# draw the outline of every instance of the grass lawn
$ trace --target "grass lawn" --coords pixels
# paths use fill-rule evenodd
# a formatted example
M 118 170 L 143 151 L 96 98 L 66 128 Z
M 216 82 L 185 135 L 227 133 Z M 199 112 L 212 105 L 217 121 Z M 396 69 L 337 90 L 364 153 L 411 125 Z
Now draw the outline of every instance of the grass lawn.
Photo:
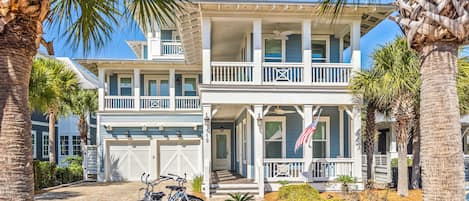
M 418 201 L 423 200 L 422 194 L 421 190 L 409 190 L 409 196 L 405 197 L 400 197 L 394 189 L 389 190 L 374 190 L 359 192 L 358 195 L 361 201 L 379 201 L 383 200 L 392 201 Z M 334 192 L 325 192 L 320 195 L 327 200 L 328 198 L 331 200 L 343 200 L 343 196 L 342 193 Z M 267 201 L 279 201 L 278 194 L 277 192 L 266 193 L 264 200 Z M 354 199 L 348 199 L 351 200 L 356 200 Z

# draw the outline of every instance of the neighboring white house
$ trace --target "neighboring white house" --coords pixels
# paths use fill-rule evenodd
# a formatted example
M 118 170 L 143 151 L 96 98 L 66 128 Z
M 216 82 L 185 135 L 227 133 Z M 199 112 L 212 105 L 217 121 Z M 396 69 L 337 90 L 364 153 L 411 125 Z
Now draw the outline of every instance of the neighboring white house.
M 138 180 L 143 172 L 150 173 L 154 179 L 159 175 L 171 173 L 182 175 L 186 172 L 189 180 L 198 175 L 204 176 L 204 191 L 207 196 L 241 190 L 258 194 L 262 197 L 265 191 L 275 191 L 280 186 L 279 181 L 308 182 L 320 190 L 338 190 L 340 185 L 333 181 L 340 175 L 349 175 L 357 178 L 357 185 L 362 188 L 361 126 L 360 109 L 348 88 L 350 79 L 361 67 L 360 38 L 390 14 L 394 8 L 390 5 L 345 5 L 343 14 L 331 23 L 330 18 L 317 16 L 319 4 L 305 1 L 280 1 L 276 0 L 248 1 L 229 0 L 225 1 L 195 1 L 187 5 L 186 13 L 178 15 L 176 26 L 161 28 L 147 34 L 147 41 L 127 41 L 138 58 L 132 60 L 110 59 L 78 59 L 79 63 L 98 73 L 99 87 L 99 111 L 97 115 L 98 181 Z M 310 124 L 318 111 L 322 111 L 318 127 L 311 144 L 306 145 L 297 152 L 293 151 L 295 142 L 305 126 Z

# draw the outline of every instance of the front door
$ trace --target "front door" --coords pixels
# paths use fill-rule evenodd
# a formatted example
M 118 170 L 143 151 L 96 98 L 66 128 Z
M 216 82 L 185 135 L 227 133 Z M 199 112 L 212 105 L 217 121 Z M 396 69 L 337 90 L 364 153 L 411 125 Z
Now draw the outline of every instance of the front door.
M 230 130 L 226 129 L 214 129 L 212 132 L 212 151 L 213 169 L 216 170 L 227 170 L 231 169 L 231 157 L 230 153 L 231 149 L 230 138 L 231 133 Z

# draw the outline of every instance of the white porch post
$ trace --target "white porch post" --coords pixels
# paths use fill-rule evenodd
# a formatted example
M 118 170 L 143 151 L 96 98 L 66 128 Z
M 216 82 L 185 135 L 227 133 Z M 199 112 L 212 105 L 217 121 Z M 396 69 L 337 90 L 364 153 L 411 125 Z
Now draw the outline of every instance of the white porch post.
M 203 18 L 202 21 L 202 72 L 203 70 L 202 75 L 203 84 L 210 84 L 211 80 L 211 19 L 209 18 Z
M 262 82 L 262 20 L 260 19 L 255 19 L 253 22 L 253 39 L 252 37 L 253 43 L 253 61 L 254 65 L 253 72 L 253 80 L 254 84 L 261 84 Z
M 211 113 L 212 113 L 210 104 L 204 104 L 202 107 L 204 120 L 203 127 L 203 137 L 202 135 L 203 141 L 203 183 L 205 196 L 210 199 L 210 195 L 211 173 L 211 155 L 212 157 L 211 150 Z
M 139 109 L 140 111 L 140 69 L 134 69 L 134 109 L 138 111 Z
M 389 150 L 391 158 L 398 158 L 397 147 L 397 140 L 396 131 L 395 131 L 393 126 L 391 126 L 391 128 L 389 132 L 390 136 L 390 150 Z
M 170 110 L 174 110 L 176 109 L 176 105 L 175 88 L 175 69 L 170 69 L 169 72 L 169 85 L 170 89 L 169 93 L 170 97 Z
M 362 147 L 361 130 L 361 115 L 360 106 L 356 105 L 353 106 L 352 117 L 352 124 L 351 135 L 352 139 L 351 143 L 352 153 L 352 157 L 354 162 L 353 165 L 353 171 L 352 176 L 356 178 L 358 182 L 362 181 L 362 162 L 361 151 Z
M 311 52 L 312 54 L 311 47 L 311 20 L 303 20 L 302 26 L 303 30 L 302 31 L 303 56 L 304 76 L 304 82 L 309 84 L 312 83 L 312 57 Z
M 263 131 L 264 133 L 263 122 L 263 105 L 255 105 L 254 108 L 255 119 L 254 120 L 254 141 L 255 147 L 254 152 L 255 172 L 255 176 L 259 189 L 259 195 L 260 197 L 264 197 L 264 138 Z
M 361 60 L 360 41 L 361 36 L 360 29 L 360 20 L 356 20 L 352 22 L 351 27 L 350 36 L 351 34 L 351 62 L 355 71 L 360 71 L 361 69 Z
M 341 106 L 339 106 L 339 137 L 340 155 L 341 157 L 345 157 L 344 154 L 344 108 Z
M 99 68 L 98 71 L 98 86 L 99 84 L 98 93 L 98 110 L 100 111 L 104 111 L 104 107 L 105 87 L 105 69 Z
M 305 182 L 311 182 L 312 180 L 312 171 L 313 153 L 312 146 L 311 142 L 307 142 L 309 143 L 303 145 L 303 158 L 304 162 L 305 172 L 303 173 L 305 177 Z M 311 124 L 313 120 L 313 106 L 311 105 L 304 105 L 304 109 L 303 114 L 304 114 L 303 125 L 303 129 L 307 126 Z

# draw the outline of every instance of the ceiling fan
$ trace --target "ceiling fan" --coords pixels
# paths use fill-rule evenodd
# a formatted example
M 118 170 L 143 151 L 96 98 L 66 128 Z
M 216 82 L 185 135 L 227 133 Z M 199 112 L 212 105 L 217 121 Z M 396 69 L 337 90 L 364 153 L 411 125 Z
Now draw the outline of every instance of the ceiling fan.
M 294 31 L 279 31 L 278 26 L 277 24 L 275 31 L 274 29 L 272 33 L 273 34 L 266 34 L 265 37 L 268 40 L 278 39 L 279 40 L 288 40 L 288 36 L 294 33 Z
M 276 108 L 272 111 L 270 112 L 273 113 L 282 115 L 285 114 L 296 113 L 296 111 L 284 110 L 279 107 L 281 106 L 276 106 Z

